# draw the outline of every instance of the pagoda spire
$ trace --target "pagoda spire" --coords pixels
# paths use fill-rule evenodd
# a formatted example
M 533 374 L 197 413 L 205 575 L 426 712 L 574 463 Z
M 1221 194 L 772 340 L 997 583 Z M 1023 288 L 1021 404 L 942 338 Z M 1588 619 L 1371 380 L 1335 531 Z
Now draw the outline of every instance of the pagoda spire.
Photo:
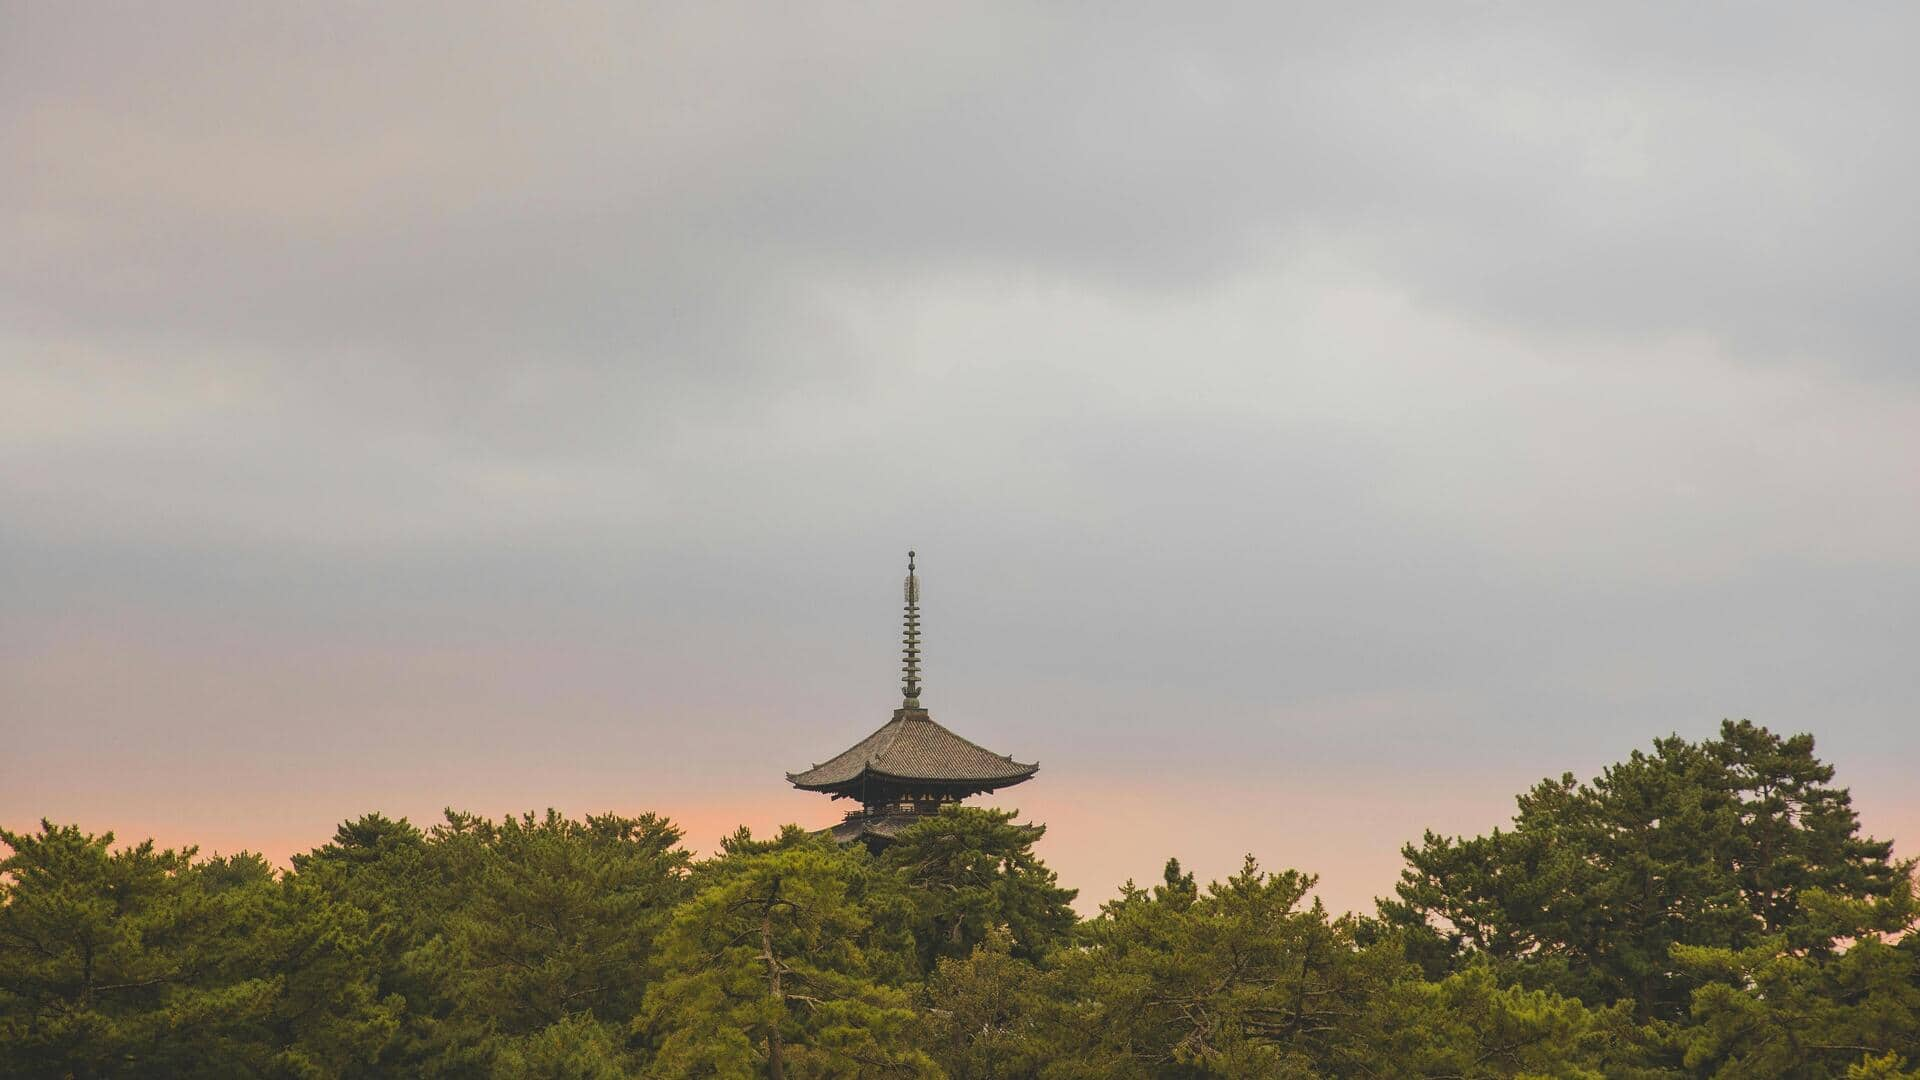
M 934 720 L 921 704 L 918 553 L 910 551 L 904 594 L 902 703 L 884 725 L 836 756 L 803 771 L 786 774 L 795 788 L 827 794 L 834 799 L 858 800 L 859 807 L 826 832 L 840 843 L 860 842 L 877 852 L 905 828 L 969 797 L 1025 782 L 1038 771 L 1038 763 L 1022 763 L 969 741 Z
M 903 709 L 920 709 L 919 693 L 921 688 L 919 660 L 919 646 L 920 638 L 918 605 L 919 595 L 919 584 L 915 567 L 916 552 L 909 550 L 909 571 L 904 584 L 905 606 L 903 640 Z

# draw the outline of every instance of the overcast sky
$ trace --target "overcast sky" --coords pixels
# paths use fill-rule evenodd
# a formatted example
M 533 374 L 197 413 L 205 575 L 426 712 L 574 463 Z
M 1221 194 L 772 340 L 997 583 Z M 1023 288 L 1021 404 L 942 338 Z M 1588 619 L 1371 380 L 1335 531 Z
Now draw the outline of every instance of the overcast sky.
M 1244 853 L 1322 873 L 1329 902 L 1359 907 L 1390 888 L 1404 840 L 1503 824 L 1518 790 L 1567 769 L 1586 777 L 1664 733 L 1707 736 L 1724 716 L 1815 734 L 1875 833 L 1920 845 L 1920 363 L 1918 17 L 1908 4 L 1204 6 L 458 5 L 5 5 L 0 25 L 0 825 L 56 821 L 284 857 L 361 811 L 662 810 L 705 846 L 735 823 L 827 825 L 844 809 L 783 782 L 877 727 L 897 703 L 898 587 L 909 546 L 925 571 L 926 703 L 950 727 L 1042 770 L 995 801 L 1054 824 L 1042 853 L 1093 901 L 1174 854 L 1217 876 Z

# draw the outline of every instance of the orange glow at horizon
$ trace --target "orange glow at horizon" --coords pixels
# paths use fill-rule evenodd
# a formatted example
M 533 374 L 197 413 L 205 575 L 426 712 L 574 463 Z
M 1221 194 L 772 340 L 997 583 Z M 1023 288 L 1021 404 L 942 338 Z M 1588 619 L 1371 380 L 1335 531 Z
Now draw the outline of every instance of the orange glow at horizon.
M 1371 912 L 1375 897 L 1390 895 L 1401 865 L 1400 844 L 1418 839 L 1423 829 L 1474 835 L 1508 824 L 1513 793 L 1461 789 L 1391 801 L 1349 785 L 1225 792 L 1202 785 L 1163 784 L 1154 792 L 1085 777 L 1077 784 L 1044 785 L 1044 779 L 969 803 L 1017 809 L 1021 818 L 1048 826 L 1037 851 L 1065 886 L 1080 891 L 1074 906 L 1090 916 L 1129 879 L 1145 887 L 1158 881 L 1167 857 L 1177 858 L 1203 882 L 1225 878 L 1251 853 L 1266 870 L 1293 868 L 1320 876 L 1316 893 L 1332 911 Z M 338 822 L 375 810 L 428 829 L 442 818 L 437 807 L 392 802 L 382 806 L 324 808 L 283 804 L 244 820 L 200 821 L 197 813 L 166 821 L 136 815 L 119 821 L 72 821 L 91 833 L 112 831 L 119 846 L 151 838 L 161 847 L 197 846 L 203 856 L 253 850 L 284 868 L 290 857 L 328 842 Z M 804 792 L 773 790 L 742 798 L 679 794 L 600 807 L 582 805 L 557 807 L 572 816 L 603 812 L 663 814 L 683 830 L 684 845 L 698 856 L 712 855 L 721 839 L 743 824 L 762 837 L 789 823 L 820 829 L 838 820 L 850 804 Z M 1884 805 L 1880 799 L 1856 800 L 1865 803 L 1862 831 L 1881 838 L 1920 836 L 1920 806 Z M 468 807 L 496 819 L 503 811 Z

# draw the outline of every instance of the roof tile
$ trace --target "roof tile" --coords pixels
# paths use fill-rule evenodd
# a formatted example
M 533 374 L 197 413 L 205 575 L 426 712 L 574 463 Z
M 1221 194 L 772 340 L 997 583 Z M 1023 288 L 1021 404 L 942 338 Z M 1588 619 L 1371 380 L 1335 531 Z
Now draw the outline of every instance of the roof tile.
M 799 788 L 818 790 L 836 788 L 867 774 L 888 779 L 986 783 L 997 786 L 1019 782 L 1035 774 L 1039 765 L 1015 762 L 1009 757 L 993 753 L 957 735 L 931 719 L 924 709 L 902 709 L 886 724 L 841 754 L 808 770 L 788 774 L 788 779 Z

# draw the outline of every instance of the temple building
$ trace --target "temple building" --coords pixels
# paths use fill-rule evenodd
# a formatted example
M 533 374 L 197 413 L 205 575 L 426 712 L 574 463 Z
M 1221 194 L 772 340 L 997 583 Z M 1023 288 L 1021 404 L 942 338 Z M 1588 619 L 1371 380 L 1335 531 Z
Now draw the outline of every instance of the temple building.
M 1039 768 L 986 750 L 935 722 L 920 701 L 920 671 L 919 586 L 913 552 L 909 552 L 909 573 L 905 582 L 903 701 L 886 724 L 841 753 L 806 770 L 786 775 L 795 787 L 857 801 L 860 805 L 829 831 L 841 843 L 861 842 L 875 850 L 885 846 L 900 830 L 949 803 L 1026 781 Z

